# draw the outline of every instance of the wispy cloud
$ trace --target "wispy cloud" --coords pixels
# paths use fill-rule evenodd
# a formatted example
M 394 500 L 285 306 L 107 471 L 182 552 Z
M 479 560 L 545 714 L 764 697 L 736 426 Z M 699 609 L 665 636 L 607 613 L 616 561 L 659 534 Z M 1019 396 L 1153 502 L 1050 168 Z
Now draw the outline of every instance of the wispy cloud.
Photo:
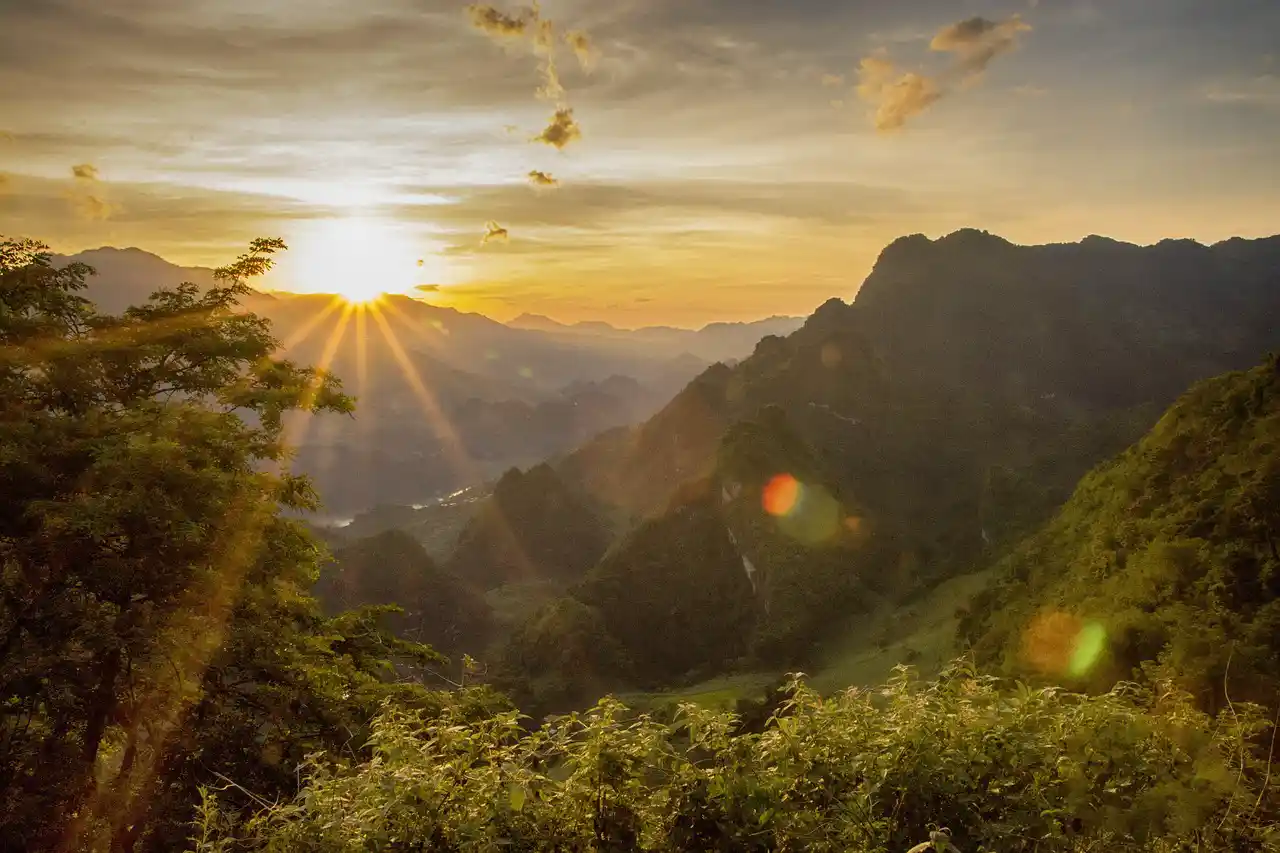
M 98 168 L 91 164 L 86 163 L 71 166 L 73 185 L 67 196 L 74 211 L 83 218 L 93 220 L 106 220 L 118 211 L 118 207 L 110 202 L 103 191 L 99 188 L 100 176 Z
M 1016 14 L 999 22 L 980 17 L 965 19 L 942 28 L 931 39 L 929 46 L 933 52 L 950 54 L 953 58 L 951 65 L 935 76 L 918 72 L 902 70 L 883 51 L 864 58 L 858 68 L 857 93 L 862 100 L 874 106 L 872 120 L 878 131 L 889 132 L 901 129 L 910 120 L 956 89 L 976 85 L 995 58 L 1016 48 L 1019 35 L 1032 28 Z
M 1272 74 L 1262 74 L 1246 80 L 1209 85 L 1201 88 L 1200 93 L 1204 99 L 1214 103 L 1268 106 L 1280 106 L 1280 76 Z
M 579 61 L 581 68 L 588 72 L 592 71 L 599 59 L 599 53 L 588 34 L 580 30 L 570 30 L 564 36 L 565 41 L 570 47 Z

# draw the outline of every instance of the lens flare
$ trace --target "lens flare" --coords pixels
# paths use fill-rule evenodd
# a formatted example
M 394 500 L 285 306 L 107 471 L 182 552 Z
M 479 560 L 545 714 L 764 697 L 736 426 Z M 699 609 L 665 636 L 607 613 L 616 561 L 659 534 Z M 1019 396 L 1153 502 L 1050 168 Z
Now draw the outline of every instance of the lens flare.
M 1103 656 L 1106 649 L 1106 629 L 1101 623 L 1094 621 L 1087 622 L 1074 615 L 1054 611 L 1042 614 L 1034 619 L 1023 634 L 1022 651 L 1024 660 L 1042 673 L 1077 678 L 1087 675 Z
M 1090 622 L 1083 627 L 1075 641 L 1069 668 L 1070 674 L 1076 677 L 1080 677 L 1088 673 L 1102 656 L 1106 646 L 1106 630 L 1100 623 Z
M 835 538 L 839 533 L 844 517 L 840 504 L 828 491 L 819 485 L 803 484 L 792 475 L 784 473 L 774 476 L 765 487 L 762 494 L 762 503 L 766 512 L 777 519 L 779 529 L 788 536 L 809 545 L 817 545 Z
M 765 487 L 763 491 L 762 502 L 766 512 L 776 517 L 787 516 L 795 509 L 800 499 L 801 485 L 793 476 L 784 473 L 774 476 Z

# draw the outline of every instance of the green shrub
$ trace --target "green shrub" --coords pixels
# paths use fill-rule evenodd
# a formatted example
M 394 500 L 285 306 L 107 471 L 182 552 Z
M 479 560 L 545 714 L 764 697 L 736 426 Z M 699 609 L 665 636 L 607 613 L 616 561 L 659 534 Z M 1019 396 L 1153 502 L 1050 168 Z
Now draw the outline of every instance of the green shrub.
M 372 761 L 359 766 L 315 764 L 302 794 L 294 803 L 270 808 L 238 833 L 218 832 L 216 806 L 207 802 L 198 850 L 239 849 L 270 851 L 586 851 L 590 850 L 905 851 L 924 842 L 971 851 L 1280 849 L 1274 796 L 1268 800 L 1269 763 L 1242 746 L 1267 728 L 1256 707 L 1237 704 L 1232 715 L 1216 721 L 1195 710 L 1185 696 L 1146 694 L 1127 684 L 1099 697 L 1005 684 L 955 665 L 936 682 L 920 683 L 903 668 L 883 688 L 824 699 L 796 680 L 789 700 L 760 733 L 740 733 L 733 716 L 685 705 L 673 725 L 630 714 L 614 699 L 604 699 L 588 713 L 559 718 L 539 732 L 525 732 L 514 712 L 471 723 L 446 717 L 433 721 L 390 708 L 375 727 Z

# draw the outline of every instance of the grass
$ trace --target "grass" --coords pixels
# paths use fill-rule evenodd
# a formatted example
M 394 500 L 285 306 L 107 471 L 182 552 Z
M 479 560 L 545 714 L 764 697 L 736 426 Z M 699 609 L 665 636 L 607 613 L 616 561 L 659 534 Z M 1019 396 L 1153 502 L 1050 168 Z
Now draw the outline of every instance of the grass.
M 932 677 L 962 652 L 956 645 L 957 612 L 991 581 L 991 570 L 953 577 L 913 600 L 859 618 L 819 653 L 818 662 L 808 682 L 821 693 L 833 693 L 851 686 L 865 686 L 883 683 L 898 664 L 911 664 L 924 677 Z
M 991 569 L 952 578 L 912 600 L 853 618 L 847 627 L 819 650 L 806 680 L 816 690 L 827 695 L 854 686 L 870 686 L 884 683 L 896 665 L 909 663 L 924 677 L 932 677 L 962 652 L 956 645 L 957 612 L 991 581 Z M 650 710 L 662 705 L 687 702 L 718 710 L 732 710 L 739 699 L 759 697 L 785 673 L 773 671 L 759 671 L 719 677 L 677 690 L 623 694 L 616 697 L 635 710 Z
M 720 710 L 733 710 L 739 699 L 761 695 L 779 677 L 780 673 L 753 672 L 719 677 L 681 689 L 647 693 L 638 692 L 618 695 L 618 699 L 634 710 L 651 710 L 661 706 L 682 703 L 693 703 L 709 709 Z

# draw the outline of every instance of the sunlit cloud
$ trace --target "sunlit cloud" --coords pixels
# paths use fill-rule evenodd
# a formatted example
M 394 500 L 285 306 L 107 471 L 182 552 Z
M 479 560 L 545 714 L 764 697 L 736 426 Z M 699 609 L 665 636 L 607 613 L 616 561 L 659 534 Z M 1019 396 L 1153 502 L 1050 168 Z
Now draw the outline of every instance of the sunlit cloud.
M 509 240 L 509 230 L 501 226 L 497 222 L 491 221 L 486 224 L 486 232 L 481 241 L 481 245 L 485 245 L 495 241 L 506 242 Z
M 530 183 L 537 187 L 557 187 L 559 183 L 558 179 L 545 172 L 536 169 L 530 171 L 527 176 Z
M 889 132 L 901 129 L 912 118 L 919 115 L 955 89 L 976 85 L 995 58 L 1016 48 L 1019 35 L 1032 28 L 1016 14 L 999 22 L 980 17 L 973 17 L 944 27 L 933 36 L 929 46 L 932 51 L 954 56 L 952 64 L 937 76 L 902 70 L 883 52 L 864 57 L 859 64 L 857 92 L 860 98 L 873 106 L 872 121 L 877 130 Z
M 547 126 L 534 140 L 553 146 L 558 149 L 563 149 L 572 142 L 581 138 L 581 130 L 574 117 L 572 108 L 564 107 L 558 109 Z
M 857 92 L 860 98 L 876 107 L 873 118 L 876 129 L 882 131 L 892 131 L 902 128 L 909 119 L 921 113 L 943 96 L 943 91 L 935 79 L 913 72 L 901 72 L 890 59 L 882 56 L 864 57 L 859 66 Z
M 483 31 L 495 36 L 507 38 L 518 38 L 525 35 L 531 23 L 536 20 L 533 10 L 524 9 L 517 15 L 509 15 L 491 6 L 483 4 L 473 4 L 466 8 L 474 26 Z

